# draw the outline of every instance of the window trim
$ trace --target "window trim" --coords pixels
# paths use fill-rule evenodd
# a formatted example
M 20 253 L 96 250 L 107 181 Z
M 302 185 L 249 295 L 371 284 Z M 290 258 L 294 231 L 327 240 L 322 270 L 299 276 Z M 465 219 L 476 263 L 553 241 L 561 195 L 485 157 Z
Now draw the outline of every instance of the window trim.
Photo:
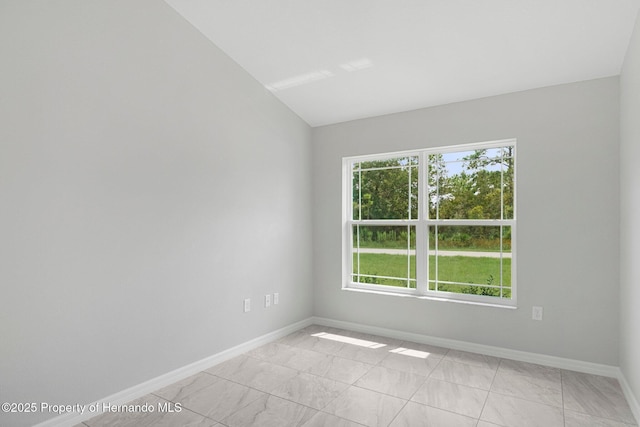
M 415 297 L 422 299 L 509 308 L 517 308 L 517 257 L 516 253 L 517 239 L 517 162 L 516 158 L 517 142 L 515 138 L 501 140 L 448 146 L 432 147 L 423 149 L 355 156 L 343 157 L 342 164 L 342 283 L 342 290 L 359 291 L 391 295 Z M 425 236 L 429 227 L 435 225 L 450 225 L 511 226 L 511 299 L 489 296 L 429 290 L 428 269 L 428 257 L 416 255 L 416 288 L 405 288 L 352 282 L 353 266 L 353 248 L 352 227 L 358 225 L 414 225 L 416 236 Z M 442 154 L 454 152 L 513 146 L 514 169 L 513 174 L 513 219 L 460 220 L 436 219 L 425 218 L 428 214 L 428 201 L 425 196 L 428 192 L 427 172 L 423 169 L 429 166 L 427 162 L 429 154 Z M 418 203 L 418 219 L 368 220 L 353 220 L 352 183 L 353 163 L 388 159 L 406 156 L 419 156 Z M 428 238 L 416 238 L 415 254 L 423 254 L 428 252 Z

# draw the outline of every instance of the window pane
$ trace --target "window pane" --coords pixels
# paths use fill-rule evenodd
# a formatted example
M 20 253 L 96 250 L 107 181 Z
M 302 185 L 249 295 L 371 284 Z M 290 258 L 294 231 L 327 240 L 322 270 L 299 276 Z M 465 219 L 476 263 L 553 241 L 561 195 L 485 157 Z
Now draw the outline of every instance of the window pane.
M 361 162 L 354 166 L 354 170 L 352 178 L 352 188 L 353 220 L 382 219 L 418 219 L 418 157 L 413 157 L 402 157 L 384 160 Z
M 510 289 L 511 281 L 511 244 L 510 227 L 494 226 L 431 226 L 429 230 L 429 290 L 493 296 L 511 298 Z
M 504 157 L 503 162 L 503 219 L 514 219 L 514 214 L 514 159 L 511 157 Z
M 512 266 L 512 246 L 511 231 L 512 227 L 508 226 L 502 226 L 502 247 L 503 251 L 502 264 L 502 270 L 503 292 L 502 297 L 507 298 L 511 298 L 511 288 Z
M 352 281 L 356 283 L 362 283 L 415 288 L 416 269 L 415 258 L 415 226 L 369 226 L 353 225 L 353 262 Z
M 428 217 L 432 219 L 438 218 L 438 212 L 437 212 L 441 195 L 446 193 L 446 187 L 445 183 L 447 172 L 443 154 L 431 154 L 428 158 L 428 198 L 429 208 Z
M 506 147 L 430 155 L 428 183 L 429 189 L 429 219 L 513 219 L 513 157 L 505 157 L 506 154 L 512 155 L 512 147 Z
M 418 199 L 419 172 L 417 157 L 415 163 L 411 167 L 409 171 L 410 175 L 409 177 L 410 197 L 410 212 L 409 219 L 418 219 L 418 212 L 419 208 Z
M 360 220 L 362 215 L 362 206 L 368 206 L 368 202 L 366 199 L 362 199 L 363 195 L 361 191 L 361 175 L 359 171 L 354 171 L 352 178 L 352 203 L 353 209 L 352 220 Z

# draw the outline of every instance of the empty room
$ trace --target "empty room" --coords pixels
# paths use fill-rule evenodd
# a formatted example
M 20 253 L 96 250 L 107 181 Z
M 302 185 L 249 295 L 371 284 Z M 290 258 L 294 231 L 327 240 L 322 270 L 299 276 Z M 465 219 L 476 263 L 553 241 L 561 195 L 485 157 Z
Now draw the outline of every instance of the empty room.
M 397 427 L 443 426 L 466 427 L 631 427 L 640 419 L 640 223 L 640 101 L 640 0 L 238 0 L 0 0 L 0 426 Z

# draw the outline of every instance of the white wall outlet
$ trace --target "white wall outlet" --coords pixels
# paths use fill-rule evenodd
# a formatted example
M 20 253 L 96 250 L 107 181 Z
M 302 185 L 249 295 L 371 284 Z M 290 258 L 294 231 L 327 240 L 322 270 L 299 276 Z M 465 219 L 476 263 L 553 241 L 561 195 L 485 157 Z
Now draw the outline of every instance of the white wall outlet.
M 275 305 L 279 304 L 279 293 L 274 293 L 273 296 L 273 304 Z
M 532 319 L 535 320 L 541 321 L 543 317 L 543 308 L 538 306 L 533 306 L 532 309 Z
M 244 312 L 250 312 L 251 308 L 251 301 L 248 297 L 247 299 L 244 299 Z
M 269 294 L 268 293 L 265 297 L 265 308 L 267 308 L 271 306 L 271 295 Z

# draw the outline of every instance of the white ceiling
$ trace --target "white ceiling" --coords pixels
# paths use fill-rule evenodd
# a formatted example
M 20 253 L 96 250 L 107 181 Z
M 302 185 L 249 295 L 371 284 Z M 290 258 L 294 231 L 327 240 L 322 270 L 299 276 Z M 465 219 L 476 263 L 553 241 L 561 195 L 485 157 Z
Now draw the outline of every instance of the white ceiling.
M 640 4 L 640 0 L 189 0 L 165 0 L 213 42 L 309 124 L 316 126 L 534 88 L 585 80 L 619 74 Z

